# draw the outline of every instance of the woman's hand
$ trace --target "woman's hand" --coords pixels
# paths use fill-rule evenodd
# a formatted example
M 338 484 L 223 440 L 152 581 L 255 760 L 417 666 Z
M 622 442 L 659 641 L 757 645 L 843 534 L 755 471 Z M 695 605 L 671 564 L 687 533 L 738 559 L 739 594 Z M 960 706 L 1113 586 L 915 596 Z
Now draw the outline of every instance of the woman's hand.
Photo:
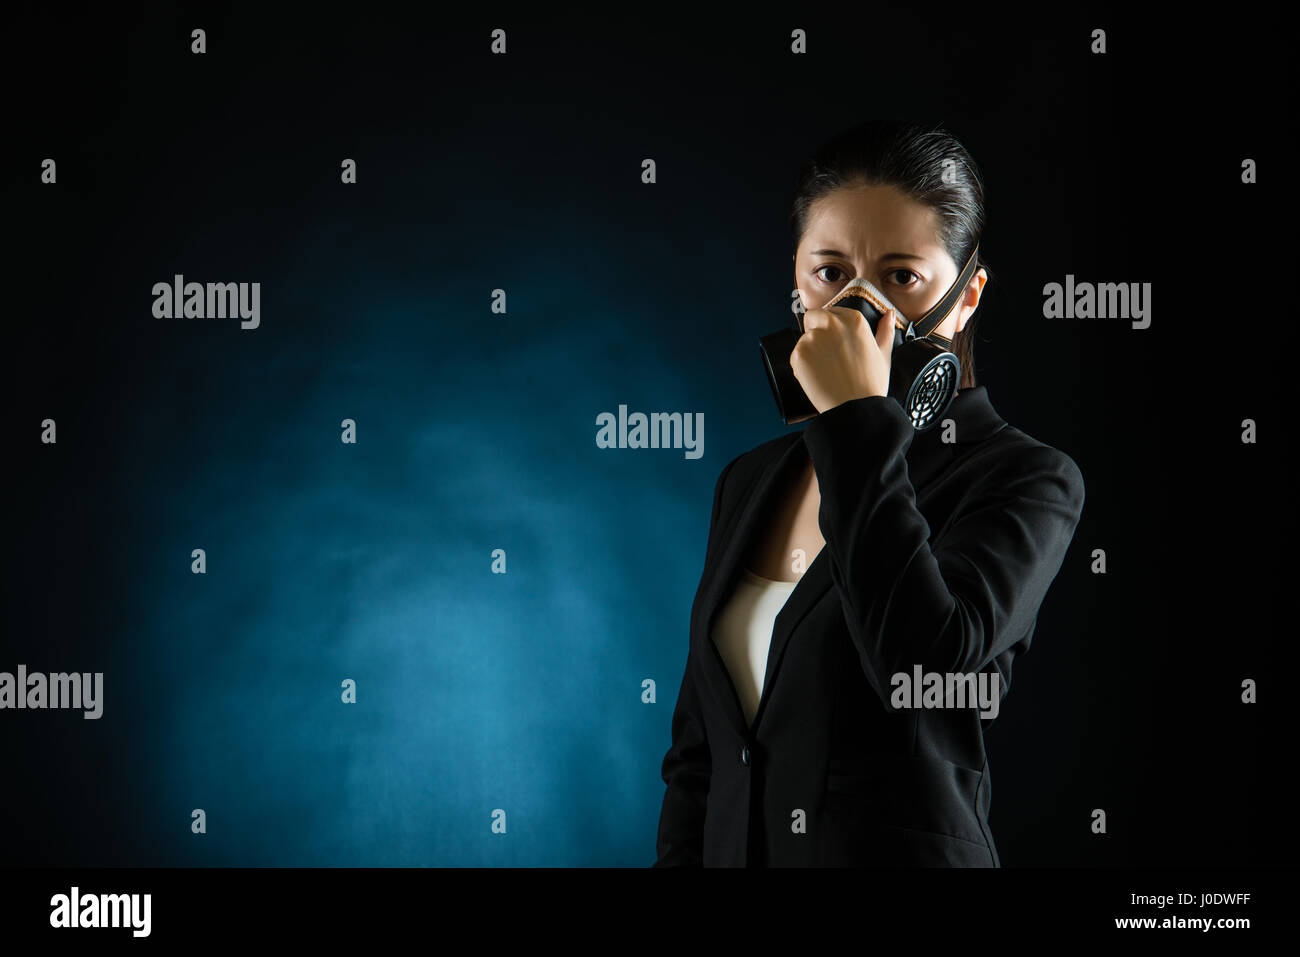
M 795 377 L 819 413 L 856 398 L 887 395 L 895 325 L 895 312 L 892 308 L 878 322 L 874 338 L 870 325 L 859 311 L 845 307 L 832 306 L 807 311 L 804 317 L 804 330 L 789 358 Z

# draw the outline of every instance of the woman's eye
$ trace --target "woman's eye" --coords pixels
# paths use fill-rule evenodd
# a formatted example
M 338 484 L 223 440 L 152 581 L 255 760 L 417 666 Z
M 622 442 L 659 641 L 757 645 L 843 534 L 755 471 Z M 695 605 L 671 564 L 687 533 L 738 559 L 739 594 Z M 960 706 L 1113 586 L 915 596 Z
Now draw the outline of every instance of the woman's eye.
M 839 267 L 831 264 L 827 264 L 814 270 L 814 274 L 824 282 L 829 283 L 836 283 L 842 281 L 847 277 Z M 894 284 L 905 287 L 913 285 L 920 280 L 919 275 L 910 270 L 903 268 L 899 268 L 891 271 L 886 275 L 898 279 L 901 275 L 902 279 Z M 838 274 L 838 277 L 828 277 L 821 275 L 826 269 Z

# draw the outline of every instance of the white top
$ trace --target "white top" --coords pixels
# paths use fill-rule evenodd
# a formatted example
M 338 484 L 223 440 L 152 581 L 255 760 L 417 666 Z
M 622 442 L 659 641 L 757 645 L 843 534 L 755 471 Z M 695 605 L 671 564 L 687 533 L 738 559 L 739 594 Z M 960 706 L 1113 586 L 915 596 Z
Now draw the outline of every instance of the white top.
M 775 618 L 798 583 L 770 580 L 742 568 L 742 576 L 715 621 L 712 637 L 729 671 L 739 697 L 747 724 L 752 724 L 761 694 Z

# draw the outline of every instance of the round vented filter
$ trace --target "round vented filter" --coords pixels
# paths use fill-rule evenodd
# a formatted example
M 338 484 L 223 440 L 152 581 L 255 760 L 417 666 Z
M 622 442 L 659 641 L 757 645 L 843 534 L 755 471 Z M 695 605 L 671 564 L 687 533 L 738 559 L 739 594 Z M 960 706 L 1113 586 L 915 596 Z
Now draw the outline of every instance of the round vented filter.
M 960 375 L 960 365 L 955 355 L 949 352 L 942 352 L 931 359 L 921 370 L 912 383 L 907 395 L 904 408 L 914 428 L 919 431 L 926 430 L 938 422 L 955 396 Z

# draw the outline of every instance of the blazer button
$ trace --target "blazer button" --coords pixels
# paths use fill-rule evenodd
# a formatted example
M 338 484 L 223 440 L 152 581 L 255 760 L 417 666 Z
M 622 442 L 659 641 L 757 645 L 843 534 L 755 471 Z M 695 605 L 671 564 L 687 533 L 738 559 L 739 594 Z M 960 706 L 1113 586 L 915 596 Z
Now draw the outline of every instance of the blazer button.
M 740 757 L 741 763 L 746 766 L 750 766 L 750 753 L 747 746 L 743 746 L 741 750 Z

